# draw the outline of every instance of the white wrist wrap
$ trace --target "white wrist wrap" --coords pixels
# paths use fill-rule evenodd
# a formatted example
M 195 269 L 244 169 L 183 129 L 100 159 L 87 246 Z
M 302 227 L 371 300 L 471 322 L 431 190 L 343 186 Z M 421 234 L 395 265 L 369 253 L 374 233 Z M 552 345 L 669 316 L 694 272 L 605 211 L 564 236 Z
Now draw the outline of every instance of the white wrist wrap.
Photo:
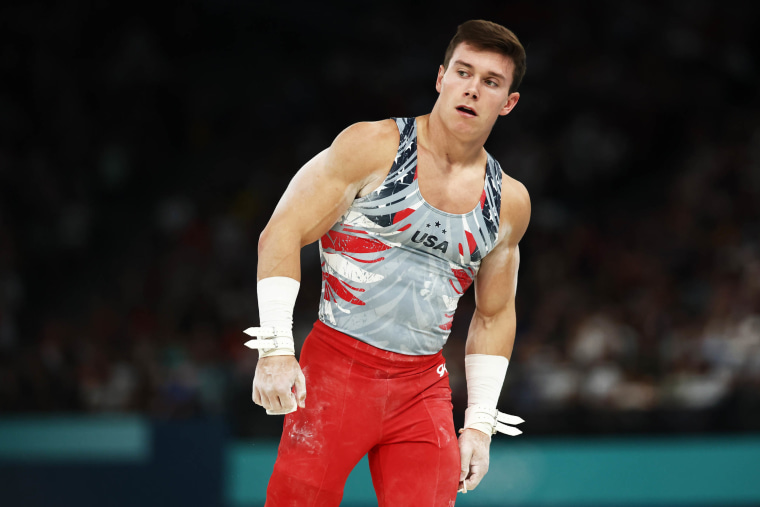
M 292 331 L 294 306 L 300 285 L 298 281 L 288 277 L 271 277 L 260 280 L 257 285 L 259 313 L 261 326 L 248 328 L 243 332 L 250 336 L 260 338 L 245 342 L 245 346 L 259 350 L 259 357 L 265 357 L 279 355 L 295 355 L 295 349 Z
M 502 356 L 479 354 L 470 354 L 465 356 L 465 363 L 468 397 L 468 407 L 465 413 L 465 422 L 464 427 L 478 430 L 490 436 L 498 431 L 513 436 L 521 434 L 520 430 L 509 425 L 516 425 L 524 422 L 521 418 L 499 412 L 496 407 L 509 363 L 508 359 Z

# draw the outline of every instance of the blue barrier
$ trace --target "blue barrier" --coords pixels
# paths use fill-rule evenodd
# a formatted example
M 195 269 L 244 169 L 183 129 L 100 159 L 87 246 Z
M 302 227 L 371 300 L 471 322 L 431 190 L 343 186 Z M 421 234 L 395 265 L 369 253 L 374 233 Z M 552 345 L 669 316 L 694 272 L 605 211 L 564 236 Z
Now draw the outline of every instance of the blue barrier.
M 150 431 L 148 421 L 136 416 L 71 417 L 39 418 L 20 417 L 10 418 L 0 420 L 0 461 L 28 462 L 41 463 L 63 462 L 67 463 L 95 461 L 102 462 L 142 463 L 150 459 Z

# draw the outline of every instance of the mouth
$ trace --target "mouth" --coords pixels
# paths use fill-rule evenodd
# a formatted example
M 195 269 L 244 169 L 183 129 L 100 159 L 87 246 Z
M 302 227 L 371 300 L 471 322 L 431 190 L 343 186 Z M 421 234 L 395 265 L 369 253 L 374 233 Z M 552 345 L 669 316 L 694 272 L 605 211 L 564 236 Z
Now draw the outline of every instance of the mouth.
M 469 117 L 473 117 L 477 116 L 477 114 L 475 110 L 467 106 L 461 105 L 456 107 L 456 111 L 457 110 L 465 115 Z

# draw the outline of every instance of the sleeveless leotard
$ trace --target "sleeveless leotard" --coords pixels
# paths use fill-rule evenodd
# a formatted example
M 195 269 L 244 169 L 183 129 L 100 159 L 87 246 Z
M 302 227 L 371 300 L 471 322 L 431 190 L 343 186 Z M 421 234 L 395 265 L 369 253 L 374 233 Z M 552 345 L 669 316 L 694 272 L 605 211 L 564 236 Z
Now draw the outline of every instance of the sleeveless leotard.
M 323 282 L 319 318 L 324 324 L 366 343 L 385 350 L 410 355 L 434 354 L 441 350 L 449 334 L 459 298 L 472 283 L 479 269 L 481 261 L 493 248 L 498 238 L 502 175 L 499 163 L 488 155 L 484 186 L 480 201 L 475 209 L 465 214 L 451 214 L 438 210 L 423 199 L 417 183 L 417 127 L 415 118 L 395 119 L 400 132 L 398 151 L 388 175 L 380 187 L 368 195 L 354 200 L 348 210 L 320 240 L 320 256 Z

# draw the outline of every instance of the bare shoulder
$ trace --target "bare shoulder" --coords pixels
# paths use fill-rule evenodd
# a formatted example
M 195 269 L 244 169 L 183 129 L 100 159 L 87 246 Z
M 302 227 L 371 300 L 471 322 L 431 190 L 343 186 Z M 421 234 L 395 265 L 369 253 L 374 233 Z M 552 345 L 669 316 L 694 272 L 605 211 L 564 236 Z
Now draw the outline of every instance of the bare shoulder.
M 502 231 L 504 231 L 508 237 L 510 244 L 516 244 L 522 237 L 527 229 L 530 218 L 531 210 L 530 196 L 525 186 L 517 180 L 507 175 L 502 170 L 502 185 L 500 219 L 500 237 L 502 237 Z
M 399 139 L 398 129 L 394 121 L 389 119 L 379 121 L 356 123 L 348 127 L 337 136 L 329 150 L 329 164 L 338 172 L 350 172 L 352 177 L 366 182 L 375 178 L 377 173 L 387 173 L 394 159 L 397 150 Z
M 381 144 L 385 142 L 391 142 L 395 144 L 399 139 L 399 133 L 395 122 L 391 118 L 378 121 L 374 121 L 358 122 L 351 125 L 342 131 L 336 139 L 336 141 L 353 143 L 368 144 Z

